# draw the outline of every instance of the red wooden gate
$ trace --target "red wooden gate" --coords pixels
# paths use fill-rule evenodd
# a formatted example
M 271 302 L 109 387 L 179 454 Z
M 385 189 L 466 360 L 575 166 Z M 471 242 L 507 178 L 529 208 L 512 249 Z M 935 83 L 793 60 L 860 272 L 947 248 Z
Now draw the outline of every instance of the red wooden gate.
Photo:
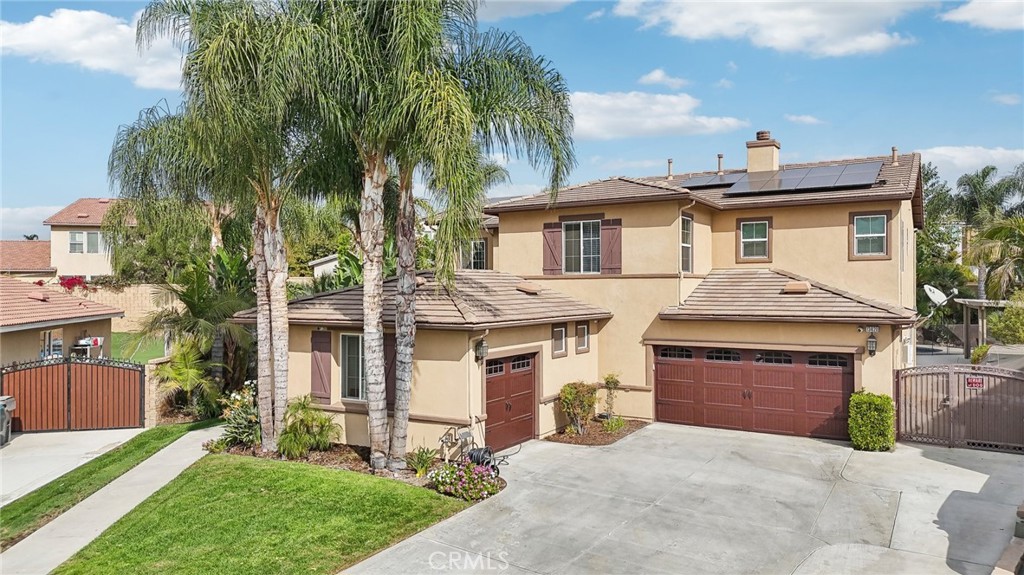
M 14 396 L 17 405 L 12 414 L 12 430 L 17 432 L 85 430 L 142 427 L 144 423 L 144 398 L 145 370 L 143 365 L 118 360 L 67 357 L 55 359 L 13 364 L 0 368 L 0 395 Z

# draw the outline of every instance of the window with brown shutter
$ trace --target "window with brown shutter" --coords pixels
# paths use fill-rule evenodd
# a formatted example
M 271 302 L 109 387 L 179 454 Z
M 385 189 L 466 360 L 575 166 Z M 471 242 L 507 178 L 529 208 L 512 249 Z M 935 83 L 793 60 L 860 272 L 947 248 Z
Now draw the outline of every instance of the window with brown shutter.
M 331 331 L 313 331 L 311 339 L 311 397 L 315 403 L 330 404 L 331 400 L 330 385 L 330 378 L 332 359 L 331 355 L 332 347 Z
M 603 214 L 586 214 L 575 216 L 561 216 L 559 222 L 551 222 L 543 224 L 543 275 L 556 275 L 585 273 L 622 274 L 621 219 L 603 219 Z M 566 247 L 566 226 L 571 226 L 573 246 Z M 583 261 L 591 254 L 599 261 L 589 262 Z M 584 230 L 584 225 L 591 225 L 593 229 Z M 571 256 L 571 260 L 567 262 L 566 258 Z M 587 244 L 592 239 L 593 245 Z
M 601 221 L 601 274 L 622 274 L 621 240 L 621 230 L 622 226 L 621 219 L 605 219 Z

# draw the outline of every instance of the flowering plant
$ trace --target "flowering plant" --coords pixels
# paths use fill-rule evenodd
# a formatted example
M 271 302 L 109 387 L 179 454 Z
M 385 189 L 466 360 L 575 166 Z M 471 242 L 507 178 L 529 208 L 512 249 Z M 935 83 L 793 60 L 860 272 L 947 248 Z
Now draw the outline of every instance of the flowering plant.
M 251 447 L 259 444 L 261 437 L 260 421 L 255 401 L 255 381 L 247 381 L 239 391 L 235 391 L 218 401 L 225 407 L 221 415 L 225 421 L 223 440 L 228 445 L 240 445 Z
M 445 463 L 441 467 L 430 472 L 428 477 L 436 490 L 441 493 L 450 495 L 470 501 L 485 499 L 497 493 L 500 489 L 499 481 L 490 467 L 474 464 L 466 458 L 458 461 Z

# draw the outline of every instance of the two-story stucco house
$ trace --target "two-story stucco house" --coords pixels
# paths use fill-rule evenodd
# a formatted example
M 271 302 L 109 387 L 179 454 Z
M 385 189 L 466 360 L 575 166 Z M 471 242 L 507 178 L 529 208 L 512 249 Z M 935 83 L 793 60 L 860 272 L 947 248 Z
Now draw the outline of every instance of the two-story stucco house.
M 434 284 L 428 273 L 416 299 L 419 313 L 412 402 L 413 444 L 432 445 L 448 425 L 472 425 L 479 439 L 498 449 L 555 431 L 563 422 L 554 402 L 561 385 L 574 380 L 596 381 L 606 373 L 618 373 L 625 391 L 615 403 L 621 415 L 673 423 L 830 438 L 846 438 L 848 397 L 856 389 L 892 394 L 892 370 L 914 363 L 915 231 L 923 225 L 921 159 L 916 153 L 793 165 L 779 165 L 780 144 L 763 131 L 747 145 L 746 168 L 640 178 L 612 178 L 560 190 L 554 203 L 547 193 L 493 203 L 484 212 L 500 217 L 488 270 L 460 272 L 452 293 Z M 343 420 L 349 442 L 366 441 L 359 335 L 361 316 L 359 288 L 291 302 L 291 395 L 311 394 Z M 393 300 L 388 297 L 385 323 L 393 320 Z
M 50 227 L 50 265 L 56 269 L 57 276 L 84 276 L 89 280 L 92 276 L 112 275 L 112 265 L 110 259 L 110 253 L 104 241 L 101 226 L 105 215 L 115 200 L 108 198 L 80 198 L 44 221 L 44 224 Z

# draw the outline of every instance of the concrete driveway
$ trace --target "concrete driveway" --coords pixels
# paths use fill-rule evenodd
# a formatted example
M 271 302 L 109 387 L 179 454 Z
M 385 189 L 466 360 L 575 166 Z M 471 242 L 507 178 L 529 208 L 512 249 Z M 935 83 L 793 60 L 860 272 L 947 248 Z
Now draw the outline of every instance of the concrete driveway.
M 510 484 L 504 492 L 416 535 L 348 570 L 353 573 L 466 572 L 546 573 L 756 573 L 777 574 L 890 573 L 990 573 L 1012 535 L 1016 508 L 1024 499 L 1024 456 L 901 444 L 894 453 L 862 453 L 836 442 L 660 424 L 653 424 L 614 445 L 605 447 L 578 447 L 542 441 L 529 441 L 502 472 Z
M 107 430 L 17 434 L 0 451 L 0 505 L 4 505 L 26 494 L 117 446 L 140 433 L 142 429 Z

